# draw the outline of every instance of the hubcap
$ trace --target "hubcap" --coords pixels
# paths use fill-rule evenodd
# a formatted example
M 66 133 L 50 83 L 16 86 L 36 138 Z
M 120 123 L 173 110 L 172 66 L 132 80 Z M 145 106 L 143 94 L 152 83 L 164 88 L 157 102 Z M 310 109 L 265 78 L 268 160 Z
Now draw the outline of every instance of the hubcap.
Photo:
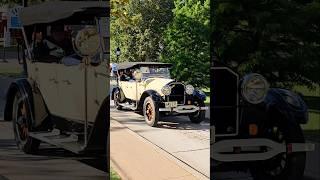
M 148 121 L 152 121 L 153 117 L 153 109 L 150 103 L 149 102 L 146 106 L 146 114 Z

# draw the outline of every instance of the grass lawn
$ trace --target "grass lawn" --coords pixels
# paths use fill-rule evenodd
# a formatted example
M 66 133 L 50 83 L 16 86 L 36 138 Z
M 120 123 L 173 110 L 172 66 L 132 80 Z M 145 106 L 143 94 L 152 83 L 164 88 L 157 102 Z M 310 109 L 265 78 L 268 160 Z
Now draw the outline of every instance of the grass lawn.
M 111 175 L 110 180 L 121 180 L 120 176 L 111 168 L 110 169 L 110 173 Z
M 302 129 L 307 130 L 319 130 L 320 128 L 320 112 L 309 111 L 309 120 L 307 124 L 303 125 L 302 124 Z
M 210 104 L 210 88 L 206 88 L 204 89 L 201 90 L 206 94 L 207 97 L 206 98 L 205 104 L 208 105 Z
M 0 59 L 0 76 L 14 77 L 18 77 L 21 76 L 21 75 L 23 71 L 22 65 L 18 64 L 18 62 L 12 62 L 8 63 L 2 62 L 1 63 L 2 59 Z
M 305 130 L 319 130 L 320 128 L 320 111 L 319 107 L 320 99 L 320 86 L 316 86 L 316 88 L 311 90 L 306 87 L 302 86 L 295 86 L 293 89 L 298 92 L 302 93 L 305 97 L 306 102 L 308 105 L 310 110 L 309 111 L 309 121 L 306 125 L 302 125 L 302 128 Z M 312 108 L 316 108 L 317 109 L 312 109 Z

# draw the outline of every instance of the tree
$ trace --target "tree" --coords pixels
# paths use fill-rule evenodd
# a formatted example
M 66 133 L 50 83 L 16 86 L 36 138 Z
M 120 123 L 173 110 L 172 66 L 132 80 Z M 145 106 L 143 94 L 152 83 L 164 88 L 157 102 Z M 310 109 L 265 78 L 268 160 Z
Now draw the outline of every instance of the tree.
M 213 18 L 212 16 L 213 40 L 212 44 L 213 50 L 213 57 L 228 64 L 237 64 L 237 68 L 240 73 L 257 72 L 263 74 L 270 81 L 272 85 L 285 86 L 289 88 L 296 84 L 305 85 L 312 87 L 316 84 L 320 84 L 319 71 L 320 73 L 320 37 L 319 33 L 320 17 L 320 4 L 319 0 L 281 0 L 277 1 L 253 0 L 215 0 L 213 3 Z
M 171 21 L 172 15 L 173 4 L 171 0 L 135 0 L 133 1 L 120 0 L 112 2 L 112 15 L 114 15 L 111 20 L 111 46 L 112 52 L 119 46 L 122 52 L 121 61 L 157 61 L 161 50 L 161 45 L 163 41 L 162 35 L 168 23 Z M 112 62 L 116 59 L 113 52 L 112 55 Z
M 210 76 L 209 72 L 210 66 L 210 50 L 209 46 L 210 42 L 210 28 L 209 24 L 210 16 L 210 1 L 208 0 L 203 1 L 195 0 L 184 0 L 186 1 L 175 0 L 174 19 L 170 24 L 164 34 L 164 49 L 161 56 L 161 61 L 175 64 L 172 70 L 172 74 L 176 79 L 189 83 L 198 87 L 209 87 Z

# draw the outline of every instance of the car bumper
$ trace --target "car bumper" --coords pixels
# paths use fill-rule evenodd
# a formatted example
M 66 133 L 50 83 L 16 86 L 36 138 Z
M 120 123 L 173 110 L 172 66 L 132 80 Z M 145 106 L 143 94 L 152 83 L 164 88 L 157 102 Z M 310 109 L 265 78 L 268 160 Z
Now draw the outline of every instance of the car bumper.
M 184 113 L 193 113 L 198 111 L 202 111 L 202 110 L 204 111 L 208 109 L 208 107 L 200 107 L 193 105 L 182 105 L 172 108 L 159 108 L 159 111 L 162 112 L 173 112 L 186 114 Z
M 254 139 L 234 139 L 224 140 L 211 144 L 211 157 L 215 160 L 222 162 L 227 162 L 256 161 L 267 160 L 276 156 L 282 153 L 306 152 L 315 150 L 315 145 L 310 143 L 298 143 L 282 144 L 269 139 L 261 138 Z M 260 147 L 267 147 L 267 150 L 262 152 Z

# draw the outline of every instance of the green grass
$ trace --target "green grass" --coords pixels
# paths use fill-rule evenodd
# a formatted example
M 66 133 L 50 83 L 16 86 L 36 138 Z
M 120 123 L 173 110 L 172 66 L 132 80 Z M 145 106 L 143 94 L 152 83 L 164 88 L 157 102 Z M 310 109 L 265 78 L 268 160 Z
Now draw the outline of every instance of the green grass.
M 316 85 L 315 89 L 308 89 L 307 87 L 303 86 L 295 86 L 293 89 L 293 90 L 301 93 L 305 96 L 320 97 L 320 86 L 318 85 Z
M 13 63 L 13 62 L 8 63 L 2 62 L 1 63 L 2 59 L 0 59 L 0 76 L 13 77 L 18 77 L 22 75 L 23 70 L 22 65 L 21 65 L 16 62 Z
M 110 167 L 110 171 L 111 177 L 110 175 L 110 180 L 121 180 L 120 176 L 111 168 Z
M 205 102 L 206 105 L 209 105 L 210 103 L 210 88 L 205 88 L 201 90 L 206 94 L 206 97 L 207 95 Z
M 309 120 L 307 124 L 303 125 L 302 126 L 303 130 L 319 130 L 320 128 L 320 113 L 318 112 L 309 111 Z
M 318 85 L 316 85 L 315 89 L 310 89 L 304 86 L 295 86 L 293 89 L 293 90 L 302 94 L 307 105 L 308 105 L 309 111 L 309 120 L 307 124 L 301 126 L 305 130 L 319 130 L 320 128 L 320 86 Z

